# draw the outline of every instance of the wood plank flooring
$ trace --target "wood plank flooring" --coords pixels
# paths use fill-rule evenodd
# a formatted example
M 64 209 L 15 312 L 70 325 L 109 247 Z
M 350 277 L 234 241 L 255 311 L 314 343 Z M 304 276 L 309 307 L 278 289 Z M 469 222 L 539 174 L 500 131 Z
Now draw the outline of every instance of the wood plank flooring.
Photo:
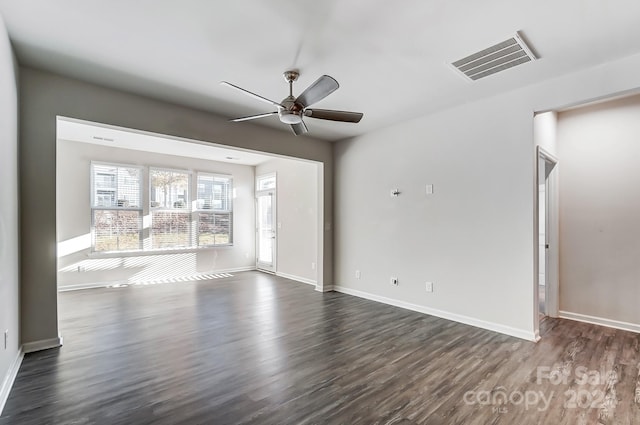
M 311 286 L 256 272 L 247 272 L 223 279 L 199 282 L 65 292 L 59 295 L 61 332 L 65 343 L 64 347 L 26 355 L 1 419 L 0 425 L 61 424 L 411 424 L 640 424 L 640 335 L 576 322 L 546 318 L 543 322 L 543 340 L 536 344 L 453 322 L 338 293 L 317 293 Z

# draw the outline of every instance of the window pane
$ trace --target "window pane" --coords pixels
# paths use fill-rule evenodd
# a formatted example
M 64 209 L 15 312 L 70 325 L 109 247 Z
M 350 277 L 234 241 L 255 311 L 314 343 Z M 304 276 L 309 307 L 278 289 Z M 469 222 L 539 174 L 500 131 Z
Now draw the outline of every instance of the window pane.
M 190 219 L 191 215 L 189 212 L 167 211 L 152 211 L 152 249 L 166 248 L 187 247 L 191 245 L 190 240 Z
M 202 174 L 198 174 L 197 179 L 197 195 L 196 208 L 206 210 L 229 211 L 232 209 L 231 203 L 232 201 L 232 182 L 231 178 L 227 177 Z
M 115 210 L 93 210 L 94 237 L 94 251 L 108 251 L 131 250 L 140 249 L 141 212 L 137 211 Z
M 224 244 L 228 244 L 232 243 L 232 224 L 231 213 L 214 213 L 200 212 L 198 215 L 198 246 L 207 246 Z
M 257 190 L 261 190 L 274 189 L 276 186 L 276 177 L 274 176 L 267 176 L 263 177 L 259 177 L 258 179 L 257 186 Z
M 117 202 L 119 207 L 137 208 L 141 207 L 141 170 L 137 168 L 124 168 L 120 167 L 118 170 L 117 184 L 118 190 L 118 198 Z
M 93 197 L 94 207 L 106 207 L 139 208 L 141 205 L 141 169 L 134 167 L 124 167 L 108 165 L 92 164 L 93 180 Z
M 189 209 L 189 173 L 183 172 L 166 170 L 150 169 L 150 175 L 151 187 L 150 200 L 152 208 L 177 209 Z

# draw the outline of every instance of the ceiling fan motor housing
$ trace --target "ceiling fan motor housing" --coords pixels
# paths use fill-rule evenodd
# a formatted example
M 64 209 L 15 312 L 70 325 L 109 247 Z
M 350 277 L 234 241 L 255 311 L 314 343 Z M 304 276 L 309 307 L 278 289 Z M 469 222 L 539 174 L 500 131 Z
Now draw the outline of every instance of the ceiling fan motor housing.
M 279 109 L 278 113 L 280 121 L 286 124 L 299 124 L 302 120 L 302 115 L 303 109 L 299 105 L 295 103 L 295 99 L 293 96 L 289 96 L 281 102 L 282 108 L 277 108 Z

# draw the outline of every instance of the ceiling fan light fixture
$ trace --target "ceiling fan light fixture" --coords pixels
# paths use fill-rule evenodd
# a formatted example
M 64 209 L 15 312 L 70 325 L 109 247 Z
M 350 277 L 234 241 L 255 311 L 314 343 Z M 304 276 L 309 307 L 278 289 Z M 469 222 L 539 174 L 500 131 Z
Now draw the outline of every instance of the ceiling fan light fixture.
M 279 116 L 281 122 L 287 124 L 298 124 L 302 121 L 302 117 L 300 113 L 292 111 L 286 110 L 281 110 Z

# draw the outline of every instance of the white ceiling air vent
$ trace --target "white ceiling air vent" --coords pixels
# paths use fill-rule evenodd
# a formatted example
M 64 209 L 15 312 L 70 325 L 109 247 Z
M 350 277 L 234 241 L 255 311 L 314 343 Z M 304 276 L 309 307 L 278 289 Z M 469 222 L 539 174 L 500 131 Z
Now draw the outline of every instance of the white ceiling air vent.
M 472 80 L 477 80 L 521 64 L 535 60 L 537 58 L 517 33 L 513 37 L 452 63 L 452 65 L 467 77 Z

